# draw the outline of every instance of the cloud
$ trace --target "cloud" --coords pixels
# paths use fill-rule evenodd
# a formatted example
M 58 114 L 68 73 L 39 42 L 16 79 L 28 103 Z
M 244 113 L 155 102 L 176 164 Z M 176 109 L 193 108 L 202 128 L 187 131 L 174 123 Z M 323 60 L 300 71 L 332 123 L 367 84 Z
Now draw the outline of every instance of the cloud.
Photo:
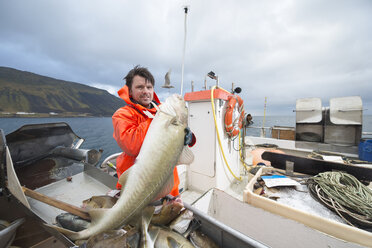
M 246 110 L 254 115 L 262 115 L 264 99 L 268 98 L 267 113 L 271 115 L 292 115 L 296 99 L 306 97 L 321 97 L 324 103 L 332 97 L 361 95 L 367 114 L 372 114 L 372 83 L 372 23 L 370 19 L 372 2 L 360 0 L 354 1 L 303 1 L 287 0 L 279 1 L 200 1 L 146 0 L 132 1 L 76 1 L 36 0 L 31 2 L 25 1 L 0 1 L 0 65 L 12 67 L 66 80 L 92 85 L 111 91 L 121 88 L 124 83 L 122 79 L 131 68 L 138 64 L 149 68 L 156 80 L 156 92 L 163 98 L 172 93 L 181 93 L 181 68 L 184 33 L 184 16 L 183 7 L 186 3 L 190 8 L 187 18 L 187 35 L 183 92 L 190 91 L 192 80 L 196 91 L 204 87 L 205 74 L 212 70 L 220 77 L 220 86 L 230 90 L 232 83 L 241 87 Z M 176 87 L 170 90 L 161 88 L 165 73 L 172 68 L 171 81 Z M 216 82 L 208 79 L 208 88 Z
M 118 96 L 117 92 L 120 88 L 116 86 L 110 85 L 99 83 L 94 83 L 90 85 L 90 86 L 101 89 L 108 91 L 109 93 L 113 95 Z

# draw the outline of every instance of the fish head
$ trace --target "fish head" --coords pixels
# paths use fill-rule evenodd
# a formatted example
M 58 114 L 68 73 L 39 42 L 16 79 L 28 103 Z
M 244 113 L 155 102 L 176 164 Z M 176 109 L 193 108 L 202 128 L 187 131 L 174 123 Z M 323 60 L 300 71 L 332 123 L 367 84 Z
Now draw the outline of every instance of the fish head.
M 186 104 L 182 96 L 181 96 L 177 94 L 173 94 L 167 98 L 166 99 L 164 103 L 160 105 L 160 110 L 164 113 L 168 114 L 177 118 L 177 119 L 181 124 L 186 126 L 187 125 L 188 111 Z
M 160 214 L 164 214 L 168 216 L 168 215 L 172 213 L 176 213 L 177 215 L 178 216 L 181 210 L 184 206 L 182 201 L 180 197 L 179 199 L 178 197 L 172 200 L 165 200 L 163 203 L 163 205 Z
M 99 208 L 99 206 L 93 199 L 93 197 L 90 198 L 83 201 L 82 208 Z

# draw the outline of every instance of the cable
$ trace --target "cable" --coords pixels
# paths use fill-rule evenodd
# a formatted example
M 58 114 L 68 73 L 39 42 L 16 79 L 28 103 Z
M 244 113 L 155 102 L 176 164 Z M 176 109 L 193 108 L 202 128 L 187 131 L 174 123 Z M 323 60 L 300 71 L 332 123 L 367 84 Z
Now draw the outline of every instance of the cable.
M 249 170 L 243 159 L 241 155 L 241 149 L 242 151 L 241 147 L 242 147 L 240 143 L 241 139 L 240 138 L 240 131 L 239 133 L 239 149 L 240 147 L 239 152 L 239 156 L 240 160 L 243 164 L 243 165 L 247 171 L 248 173 L 249 171 Z M 243 145 L 244 147 L 244 144 Z

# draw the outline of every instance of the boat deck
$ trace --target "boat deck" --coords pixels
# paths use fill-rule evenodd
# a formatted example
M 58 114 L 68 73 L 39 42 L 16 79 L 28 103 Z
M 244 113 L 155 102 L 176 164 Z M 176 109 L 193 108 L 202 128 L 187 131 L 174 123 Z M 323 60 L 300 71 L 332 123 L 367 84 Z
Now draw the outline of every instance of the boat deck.
M 36 191 L 40 193 L 61 201 L 66 202 L 75 206 L 81 206 L 83 200 L 91 198 L 93 196 L 104 195 L 112 189 L 108 187 L 94 178 L 86 172 L 82 172 L 71 177 L 71 180 L 61 180 L 47 185 L 43 187 L 37 189 Z M 29 198 L 29 202 L 31 207 L 37 215 L 41 218 L 47 223 L 55 223 L 55 217 L 60 214 L 65 212 L 65 211 L 51 206 L 35 199 Z

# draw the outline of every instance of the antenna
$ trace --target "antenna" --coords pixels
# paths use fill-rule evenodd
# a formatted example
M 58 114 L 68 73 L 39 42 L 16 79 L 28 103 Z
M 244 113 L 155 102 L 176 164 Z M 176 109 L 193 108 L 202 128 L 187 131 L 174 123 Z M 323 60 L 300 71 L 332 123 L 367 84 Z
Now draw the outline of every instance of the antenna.
M 266 137 L 265 126 L 266 110 L 267 101 L 267 97 L 265 97 L 264 108 L 264 114 L 263 118 L 262 129 L 263 137 Z
M 181 85 L 181 91 L 180 95 L 182 96 L 183 94 L 183 90 L 184 72 L 184 65 L 185 55 L 186 45 L 187 27 L 187 15 L 189 8 L 189 6 L 184 6 L 185 17 L 184 20 L 184 40 L 183 53 L 182 62 Z

